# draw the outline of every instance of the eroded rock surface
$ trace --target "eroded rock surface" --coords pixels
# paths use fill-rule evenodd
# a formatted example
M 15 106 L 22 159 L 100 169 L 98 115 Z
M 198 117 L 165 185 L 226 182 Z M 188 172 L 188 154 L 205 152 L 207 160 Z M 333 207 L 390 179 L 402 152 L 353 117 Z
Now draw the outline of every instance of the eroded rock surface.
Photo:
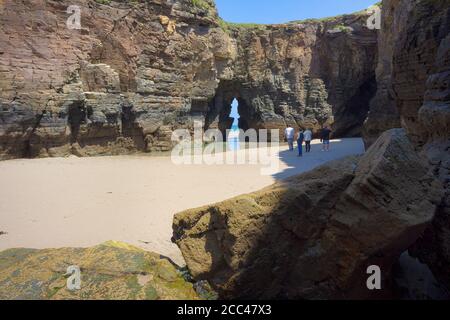
M 276 298 L 303 299 L 370 298 L 373 293 L 366 289 L 367 267 L 375 264 L 382 268 L 385 282 L 383 288 L 388 287 L 390 270 L 401 254 L 417 240 L 432 220 L 442 194 L 441 186 L 428 171 L 427 167 L 415 152 L 404 131 L 399 129 L 386 132 L 362 158 L 348 158 L 331 163 L 305 174 L 287 180 L 255 193 L 239 197 L 214 205 L 177 214 L 174 220 L 174 240 L 180 248 L 191 272 L 197 280 L 208 280 L 224 298 L 252 298 L 267 299 Z M 388 294 L 385 289 L 381 294 Z
M 78 299 L 97 300 L 129 300 L 133 299 L 142 300 L 194 300 L 199 299 L 192 284 L 186 281 L 178 270 L 167 260 L 162 258 L 158 255 L 118 242 L 109 242 L 88 249 L 74 248 L 35 250 L 31 249 L 12 249 L 0 252 L 0 299 L 41 300 L 74 300 Z M 67 289 L 66 269 L 71 266 L 78 266 L 81 270 L 81 290 L 71 291 Z
M 395 44 L 403 30 L 401 30 L 408 15 L 408 11 L 404 9 L 402 10 L 396 10 L 396 6 L 400 5 L 399 0 L 397 4 L 393 4 L 392 1 L 384 1 L 382 6 L 381 17 L 381 26 L 378 37 L 378 62 L 376 70 L 377 88 L 376 94 L 370 102 L 370 110 L 367 118 L 364 124 L 363 133 L 364 140 L 367 148 L 371 146 L 378 138 L 382 133 L 389 129 L 401 127 L 400 117 L 395 100 L 395 93 L 392 85 L 393 53 Z M 412 6 L 411 1 L 405 0 L 402 4 L 403 9 Z M 409 2 L 408 6 L 404 5 Z
M 450 271 L 448 267 L 450 264 L 450 36 L 447 36 L 441 43 L 438 51 L 436 63 L 436 73 L 432 74 L 427 80 L 425 97 L 423 106 L 419 109 L 419 118 L 422 128 L 426 132 L 427 144 L 422 148 L 422 153 L 429 161 L 431 170 L 443 185 L 446 191 L 440 205 L 432 226 L 427 231 L 425 235 L 417 245 L 414 251 L 420 258 L 428 264 L 439 278 L 450 288 Z
M 375 76 L 377 33 L 365 27 L 367 13 L 361 13 L 317 21 L 310 21 L 270 26 L 243 26 L 227 24 L 219 19 L 214 3 L 210 0 L 194 1 L 190 0 L 133 2 L 112 0 L 105 4 L 92 0 L 56 1 L 22 1 L 4 0 L 0 4 L 0 158 L 62 156 L 70 154 L 80 155 L 119 154 L 141 151 L 166 151 L 172 149 L 171 132 L 176 129 L 192 129 L 194 120 L 203 121 L 205 128 L 229 129 L 233 120 L 229 118 L 233 98 L 240 100 L 241 128 L 284 128 L 287 124 L 318 129 L 325 123 L 334 124 L 337 136 L 357 136 L 368 111 L 368 102 L 375 92 Z M 66 13 L 69 5 L 79 6 L 81 13 L 81 30 L 66 27 L 70 14 Z
M 378 90 L 376 96 L 372 102 L 369 117 L 365 125 L 364 136 L 366 144 L 370 146 L 380 133 L 400 122 L 402 127 L 406 129 L 415 147 L 428 162 L 428 168 L 441 183 L 446 191 L 432 226 L 414 249 L 415 254 L 428 264 L 438 278 L 450 288 L 450 220 L 449 175 L 450 165 L 450 46 L 449 42 L 450 24 L 450 4 L 447 0 L 427 1 L 399 0 L 383 0 L 383 28 L 379 37 L 379 65 L 377 70 Z

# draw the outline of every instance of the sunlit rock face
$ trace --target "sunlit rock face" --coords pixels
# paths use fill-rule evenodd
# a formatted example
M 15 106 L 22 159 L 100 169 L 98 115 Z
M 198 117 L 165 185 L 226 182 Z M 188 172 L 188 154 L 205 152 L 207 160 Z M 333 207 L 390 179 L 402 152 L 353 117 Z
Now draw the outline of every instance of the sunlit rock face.
M 163 258 L 158 254 L 150 252 L 119 242 L 110 241 L 97 246 L 88 248 L 69 248 L 37 250 L 33 249 L 11 249 L 0 252 L 0 299 L 5 300 L 196 300 L 200 299 L 191 283 L 185 280 L 181 272 L 168 260 Z M 73 290 L 77 282 L 79 276 L 79 290 Z M 79 274 L 74 270 L 79 269 Z
M 354 15 L 318 22 L 298 23 L 252 28 L 235 26 L 231 28 L 230 33 L 236 40 L 238 51 L 238 59 L 234 65 L 234 91 L 249 108 L 250 112 L 246 115 L 245 108 L 241 108 L 245 119 L 250 127 L 279 128 L 288 125 L 319 130 L 323 124 L 334 124 L 336 136 L 350 136 L 360 134 L 361 126 L 367 115 L 369 101 L 376 89 L 375 77 L 376 45 L 376 32 L 369 30 L 365 24 L 368 16 Z
M 164 151 L 172 149 L 171 132 L 179 128 L 192 129 L 194 120 L 203 121 L 205 127 L 228 128 L 230 103 L 234 97 L 241 101 L 242 128 L 281 128 L 290 125 L 319 129 L 323 124 L 334 124 L 337 136 L 358 135 L 367 113 L 368 102 L 374 93 L 377 33 L 364 27 L 368 15 L 358 14 L 323 20 L 272 26 L 242 26 L 226 24 L 219 19 L 214 4 L 209 0 L 194 2 L 190 0 L 133 2 L 113 1 L 103 4 L 93 0 L 57 1 L 19 1 L 7 0 L 0 3 L 0 74 L 0 158 L 60 156 L 70 154 L 85 155 L 120 154 L 138 151 Z M 67 13 L 68 5 L 77 5 L 81 11 L 81 29 L 69 29 L 66 23 L 73 13 Z

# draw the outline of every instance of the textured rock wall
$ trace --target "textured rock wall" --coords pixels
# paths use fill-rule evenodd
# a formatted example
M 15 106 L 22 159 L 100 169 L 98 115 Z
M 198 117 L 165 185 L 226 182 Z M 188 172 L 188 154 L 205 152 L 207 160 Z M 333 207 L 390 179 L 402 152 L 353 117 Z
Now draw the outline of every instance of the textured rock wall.
M 206 127 L 230 128 L 231 120 L 229 115 L 232 98 L 239 98 L 242 128 L 282 128 L 289 124 L 318 129 L 325 123 L 334 123 L 337 135 L 357 135 L 365 118 L 369 99 L 374 92 L 374 72 L 376 61 L 376 33 L 365 28 L 365 14 L 356 14 L 325 20 L 274 26 L 241 27 L 224 24 L 218 17 L 214 4 L 210 1 L 179 0 L 175 1 L 152 0 L 144 2 L 112 1 L 102 4 L 92 0 L 60 1 L 22 1 L 5 0 L 0 3 L 0 154 L 1 158 L 58 156 L 70 154 L 84 155 L 119 154 L 137 151 L 166 151 L 172 147 L 171 131 L 180 128 L 192 129 L 194 119 L 203 121 Z M 78 5 L 81 9 L 81 30 L 70 30 L 65 25 L 70 15 L 66 11 L 69 5 Z
M 241 115 L 251 128 L 282 128 L 287 124 L 295 126 L 308 127 L 318 130 L 325 124 L 334 124 L 335 135 L 358 135 L 368 110 L 368 102 L 376 88 L 374 73 L 376 58 L 376 44 L 377 34 L 366 27 L 367 15 L 357 14 L 314 22 L 292 23 L 287 25 L 263 26 L 255 28 L 231 27 L 230 34 L 236 39 L 238 50 L 238 59 L 235 64 L 234 91 L 242 102 Z M 250 106 L 250 115 L 246 110 Z
M 443 185 L 446 191 L 432 225 L 427 231 L 415 249 L 415 254 L 431 267 L 438 278 L 443 281 L 450 289 L 450 271 L 448 267 L 450 263 L 450 35 L 450 5 L 446 0 L 419 4 L 413 12 L 418 21 L 414 27 L 411 20 L 407 27 L 409 31 L 416 30 L 416 39 L 409 36 L 405 37 L 399 48 L 398 55 L 399 66 L 394 77 L 400 100 L 399 110 L 401 115 L 405 114 L 405 126 L 417 143 L 419 147 L 423 145 L 420 153 L 429 161 L 430 169 Z M 408 100 L 403 79 L 409 76 L 412 71 L 416 77 L 414 81 L 409 83 L 410 87 L 417 88 L 423 94 L 421 102 L 416 101 L 416 96 L 413 101 Z M 410 71 L 401 69 L 401 63 L 408 58 L 419 64 Z M 424 41 L 428 48 L 420 50 L 414 47 L 415 41 Z M 427 15 L 427 11 L 434 14 L 431 19 Z
M 180 127 L 190 127 L 192 120 L 191 111 L 192 101 L 205 100 L 214 95 L 217 85 L 216 80 L 226 68 L 227 60 L 231 55 L 225 34 L 220 28 L 212 27 L 215 15 L 214 7 L 204 10 L 192 6 L 191 1 L 153 1 L 146 3 L 134 3 L 111 1 L 107 6 L 93 1 L 81 0 L 69 2 L 81 8 L 81 30 L 69 30 L 66 26 L 68 1 L 2 1 L 0 70 L 1 74 L 0 153 L 3 158 L 30 156 L 49 156 L 73 153 L 84 155 L 106 153 L 121 153 L 138 150 L 149 151 L 167 150 L 171 148 L 170 139 L 172 129 Z
M 406 129 L 416 148 L 428 162 L 430 171 L 440 180 L 446 191 L 433 223 L 422 239 L 414 248 L 415 253 L 432 268 L 436 275 L 450 287 L 450 272 L 448 268 L 450 261 L 450 200 L 449 196 L 450 158 L 450 48 L 449 40 L 450 26 L 450 2 L 445 0 L 428 1 L 396 0 L 383 0 L 383 25 L 385 29 L 380 33 L 379 44 L 380 55 L 377 73 L 379 89 L 376 96 L 372 102 L 369 117 L 365 124 L 364 137 L 367 145 L 371 144 L 381 132 L 391 127 L 400 125 Z
M 0 252 L 0 299 L 5 300 L 196 300 L 200 299 L 192 284 L 185 280 L 181 271 L 175 268 L 169 260 L 161 258 L 159 254 L 152 253 L 123 243 L 111 241 L 91 248 L 70 248 L 38 250 L 34 249 L 11 249 Z M 67 285 L 68 277 L 66 269 L 71 266 L 79 266 L 81 273 L 81 290 L 69 291 Z
M 426 108 L 420 111 L 427 99 L 427 93 L 432 89 L 441 92 L 441 97 L 436 99 L 445 103 L 448 86 L 445 80 L 445 68 L 449 65 L 445 58 L 438 57 L 438 50 L 444 51 L 445 43 L 444 39 L 449 33 L 449 15 L 450 6 L 448 1 L 444 0 L 431 1 L 393 0 L 384 0 L 382 14 L 382 29 L 379 36 L 377 77 L 378 89 L 376 95 L 372 101 L 370 112 L 365 124 L 364 136 L 366 144 L 370 145 L 383 132 L 387 129 L 400 126 L 404 127 L 417 146 L 421 147 L 431 140 L 448 136 L 448 131 L 445 124 L 446 116 L 437 120 L 436 114 L 426 112 Z M 438 72 L 442 75 L 430 78 Z
M 429 77 L 437 72 L 439 68 L 449 67 L 443 60 L 443 66 L 437 66 L 438 51 L 442 41 L 450 33 L 450 7 L 448 1 L 443 0 L 427 1 L 410 1 L 400 6 L 396 6 L 396 10 L 406 15 L 398 40 L 395 44 L 394 51 L 392 78 L 393 86 L 396 93 L 396 102 L 401 119 L 402 125 L 416 144 L 421 145 L 425 144 L 433 135 L 429 133 L 430 127 L 426 128 L 419 118 L 419 110 L 423 105 Z M 448 90 L 447 83 L 443 82 L 444 86 L 440 88 L 444 93 Z M 431 128 L 431 132 L 438 131 L 442 128 Z M 391 5 L 399 5 L 394 1 Z M 446 97 L 442 97 L 444 102 Z
M 378 43 L 378 64 L 376 69 L 377 89 L 375 96 L 370 103 L 370 110 L 367 118 L 364 124 L 363 135 L 366 147 L 370 147 L 378 138 L 383 132 L 389 129 L 401 127 L 400 118 L 395 100 L 395 94 L 392 84 L 393 54 L 394 47 L 402 31 L 401 29 L 407 17 L 412 3 L 407 0 L 401 3 L 403 10 L 396 10 L 396 6 L 400 6 L 400 1 L 396 4 L 387 1 L 383 2 L 381 17 L 381 30 L 379 30 Z

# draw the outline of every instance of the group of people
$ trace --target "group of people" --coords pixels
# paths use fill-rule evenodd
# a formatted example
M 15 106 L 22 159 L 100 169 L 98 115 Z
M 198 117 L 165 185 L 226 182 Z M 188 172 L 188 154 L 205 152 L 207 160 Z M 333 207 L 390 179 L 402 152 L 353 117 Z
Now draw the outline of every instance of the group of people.
M 298 145 L 299 157 L 303 157 L 303 144 L 305 144 L 305 149 L 306 153 L 311 153 L 311 143 L 313 139 L 313 133 L 311 129 L 304 130 L 300 128 L 297 134 L 297 143 Z M 320 138 L 323 145 L 322 151 L 330 151 L 330 138 L 332 131 L 328 126 L 324 126 L 320 134 Z M 288 127 L 285 131 L 285 136 L 289 145 L 289 150 L 294 152 L 294 139 L 296 134 L 296 130 L 292 127 Z

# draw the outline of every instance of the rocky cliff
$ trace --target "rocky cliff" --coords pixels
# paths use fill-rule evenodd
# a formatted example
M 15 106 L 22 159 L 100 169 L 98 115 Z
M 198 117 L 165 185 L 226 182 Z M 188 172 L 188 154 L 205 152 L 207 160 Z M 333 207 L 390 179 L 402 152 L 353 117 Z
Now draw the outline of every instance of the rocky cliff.
M 224 101 L 219 101 L 219 110 L 223 105 L 228 106 L 222 116 L 228 116 L 230 103 L 235 96 L 239 101 L 239 109 L 243 128 L 283 128 L 287 125 L 318 130 L 325 124 L 333 124 L 337 136 L 351 136 L 359 134 L 368 111 L 368 104 L 376 89 L 375 73 L 377 33 L 366 27 L 367 14 L 361 13 L 316 21 L 294 22 L 286 25 L 264 26 L 244 26 L 228 25 L 228 32 L 236 43 L 238 56 L 233 65 L 234 77 L 229 80 L 221 80 L 219 87 L 220 99 L 224 96 Z
M 370 110 L 367 118 L 364 124 L 363 131 L 364 140 L 367 148 L 374 143 L 383 132 L 389 129 L 401 127 L 399 114 L 395 100 L 395 93 L 392 84 L 393 52 L 394 48 L 399 36 L 403 31 L 401 29 L 407 16 L 402 10 L 395 10 L 396 6 L 388 3 L 384 2 L 382 7 L 381 16 L 381 27 L 378 38 L 378 63 L 376 68 L 377 90 L 375 95 L 370 102 Z
M 421 257 L 446 284 L 450 287 L 450 273 L 447 267 L 450 263 L 450 200 L 449 196 L 450 144 L 450 30 L 450 5 L 448 1 L 384 0 L 383 5 L 383 20 L 384 28 L 379 35 L 379 66 L 377 70 L 378 88 L 376 96 L 372 102 L 368 120 L 365 125 L 364 135 L 367 145 L 371 144 L 383 131 L 400 123 L 407 131 L 417 150 L 428 161 L 429 169 L 442 183 L 446 192 L 433 223 L 415 249 L 416 254 Z
M 229 129 L 232 121 L 229 117 L 231 101 L 235 98 L 240 102 L 241 128 L 284 128 L 287 124 L 318 129 L 325 123 L 334 123 L 337 135 L 358 135 L 368 110 L 368 103 L 376 88 L 375 76 L 377 33 L 365 27 L 366 14 L 362 13 L 317 21 L 309 21 L 272 26 L 233 25 L 223 22 L 218 16 L 214 5 L 210 0 L 144 1 L 96 1 L 92 0 L 62 1 L 19 1 L 7 0 L 0 3 L 0 158 L 60 156 L 72 153 L 78 155 L 118 154 L 139 151 L 166 151 L 172 147 L 171 136 L 172 130 L 180 128 L 192 129 L 194 120 L 203 121 L 205 128 Z M 69 28 L 74 11 L 67 12 L 70 4 L 80 8 L 80 29 Z

